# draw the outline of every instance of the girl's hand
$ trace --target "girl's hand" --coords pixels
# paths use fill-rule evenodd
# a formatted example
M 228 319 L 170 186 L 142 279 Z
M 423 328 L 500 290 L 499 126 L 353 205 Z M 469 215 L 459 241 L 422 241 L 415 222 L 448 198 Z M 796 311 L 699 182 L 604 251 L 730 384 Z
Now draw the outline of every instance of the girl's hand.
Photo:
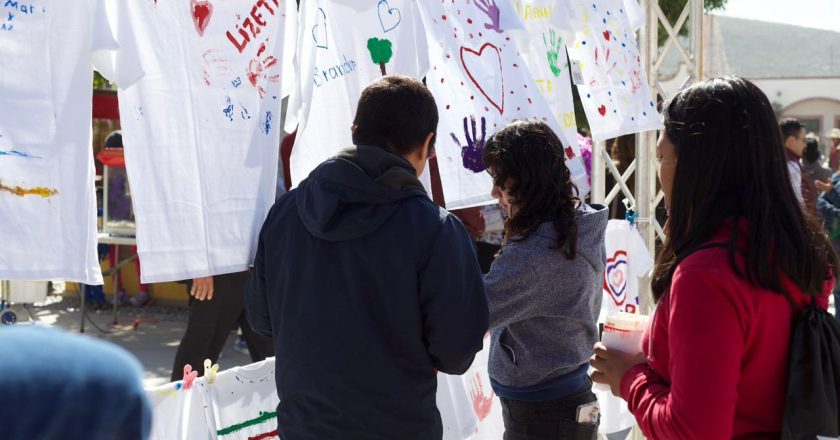
M 596 370 L 590 376 L 593 382 L 609 385 L 613 394 L 620 397 L 621 381 L 628 370 L 639 364 L 647 364 L 647 357 L 642 353 L 631 354 L 615 350 L 610 350 L 599 342 L 594 345 L 594 354 L 590 359 L 590 365 Z

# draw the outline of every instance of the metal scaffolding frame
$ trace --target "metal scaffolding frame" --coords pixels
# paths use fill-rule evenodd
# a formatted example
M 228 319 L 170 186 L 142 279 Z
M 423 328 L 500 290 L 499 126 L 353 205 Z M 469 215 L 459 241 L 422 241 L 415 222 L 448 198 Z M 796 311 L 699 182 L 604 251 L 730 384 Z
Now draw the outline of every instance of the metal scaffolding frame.
M 634 160 L 622 175 L 613 163 L 604 142 L 597 142 L 594 146 L 592 161 L 592 202 L 610 204 L 616 197 L 627 198 L 635 209 L 637 227 L 651 253 L 654 253 L 657 239 L 665 240 L 663 227 L 655 217 L 656 207 L 662 202 L 664 195 L 656 190 L 656 176 L 658 169 L 655 153 L 657 132 L 649 131 L 636 135 L 636 154 Z M 645 68 L 652 93 L 660 95 L 663 100 L 669 99 L 674 91 L 668 90 L 660 80 L 660 71 L 667 55 L 674 50 L 688 71 L 679 88 L 686 87 L 702 79 L 703 17 L 705 0 L 686 0 L 685 7 L 675 23 L 670 22 L 659 5 L 659 0 L 640 0 L 641 5 L 645 13 L 645 25 L 639 32 L 638 39 L 642 64 Z M 648 275 L 641 280 L 639 293 L 642 313 L 650 314 L 653 306 Z M 607 172 L 616 180 L 616 185 L 607 192 L 606 183 Z M 668 36 L 659 48 L 659 27 L 660 23 Z M 678 33 L 688 25 L 688 39 L 681 41 Z M 627 184 L 631 178 L 635 179 L 635 192 L 631 192 Z

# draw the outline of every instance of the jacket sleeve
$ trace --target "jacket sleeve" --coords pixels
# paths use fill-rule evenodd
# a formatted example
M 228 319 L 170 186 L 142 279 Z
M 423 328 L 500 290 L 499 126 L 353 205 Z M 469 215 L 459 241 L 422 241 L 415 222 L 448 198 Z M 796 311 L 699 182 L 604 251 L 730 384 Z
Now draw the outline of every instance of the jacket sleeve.
M 733 302 L 734 294 L 728 292 L 724 281 L 715 271 L 693 271 L 681 274 L 678 270 L 672 283 L 669 312 L 668 338 L 670 385 L 646 364 L 636 366 L 626 373 L 621 382 L 621 395 L 627 402 L 645 436 L 652 439 L 715 439 L 732 438 L 742 358 L 745 349 L 740 317 L 747 312 Z M 652 334 L 651 344 L 655 343 L 656 334 Z
M 840 218 L 840 206 L 838 206 L 838 202 L 840 202 L 840 188 L 838 184 L 840 181 L 834 175 L 832 189 L 823 193 L 817 200 L 817 208 L 818 212 L 822 217 L 826 228 L 830 228 L 834 220 Z
M 476 353 L 482 349 L 488 321 L 488 310 L 480 270 L 472 243 L 463 225 L 452 215 L 447 215 L 442 223 L 426 263 L 419 271 L 418 286 L 425 342 L 433 367 L 447 374 L 463 374 L 470 366 Z
M 489 272 L 484 277 L 484 283 L 490 310 L 490 328 L 493 329 L 529 318 L 537 312 L 540 304 L 529 292 L 527 288 L 528 284 L 527 280 L 536 280 L 537 274 L 529 262 L 529 256 L 515 245 L 509 245 L 496 259 L 492 264 Z
M 249 324 L 255 333 L 265 336 L 272 336 L 272 332 L 266 290 L 265 268 L 264 255 L 264 244 L 263 235 L 265 227 L 260 233 L 254 265 L 250 272 L 246 288 L 245 303 L 246 316 Z

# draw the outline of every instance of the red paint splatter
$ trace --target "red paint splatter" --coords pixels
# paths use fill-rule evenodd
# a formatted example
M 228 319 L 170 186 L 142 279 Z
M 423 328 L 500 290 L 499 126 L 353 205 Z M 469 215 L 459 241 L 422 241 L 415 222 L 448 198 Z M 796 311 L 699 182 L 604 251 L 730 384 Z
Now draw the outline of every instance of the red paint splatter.
M 191 0 L 191 6 L 193 19 L 196 30 L 199 35 L 202 36 L 208 24 L 213 13 L 213 5 L 207 0 Z
M 567 158 L 570 159 L 574 158 L 575 156 L 573 149 L 572 149 L 571 146 L 567 147 L 566 147 L 564 151 L 565 151 Z
M 261 56 L 262 54 L 266 49 L 266 44 L 264 41 L 259 48 L 257 53 L 257 57 Z
M 601 116 L 605 116 L 607 110 L 605 106 L 603 105 L 601 105 L 597 110 Z
M 467 23 L 470 24 L 474 23 L 473 22 L 473 20 L 471 19 L 467 19 Z
M 443 15 L 441 16 L 442 20 L 446 21 L 447 19 L 446 15 Z
M 489 112 L 489 108 L 486 106 L 485 105 L 484 110 L 487 112 Z
M 610 33 L 608 30 L 603 32 L 603 36 L 606 41 L 609 41 L 610 39 Z
M 279 435 L 277 430 L 273 430 L 273 431 L 253 436 L 248 437 L 248 440 L 262 440 L 269 439 L 274 437 L 278 437 L 278 435 Z

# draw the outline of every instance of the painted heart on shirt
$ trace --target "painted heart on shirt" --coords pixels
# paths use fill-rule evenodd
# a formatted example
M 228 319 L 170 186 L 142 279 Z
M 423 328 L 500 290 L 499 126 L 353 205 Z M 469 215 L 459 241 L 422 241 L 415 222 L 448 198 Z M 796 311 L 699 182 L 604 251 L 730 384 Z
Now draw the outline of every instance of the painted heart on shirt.
M 401 23 L 401 14 L 399 9 L 390 6 L 387 0 L 380 0 L 378 4 L 378 15 L 381 26 L 384 32 L 388 32 L 396 28 Z
M 604 290 L 608 292 L 616 305 L 621 306 L 626 300 L 626 292 L 627 272 L 628 264 L 626 251 L 620 250 L 615 253 L 613 257 L 607 259 L 606 268 L 604 278 Z
M 504 114 L 505 98 L 505 94 L 501 56 L 499 48 L 491 43 L 484 43 L 478 51 L 465 47 L 461 47 L 460 52 L 460 57 L 463 67 L 469 78 L 491 105 L 497 109 L 501 114 Z M 476 80 L 476 76 L 480 78 L 491 78 L 495 84 L 481 84 Z M 481 75 L 474 75 L 473 72 L 481 73 Z
M 191 0 L 191 8 L 193 20 L 197 33 L 202 37 L 205 30 L 208 25 L 213 13 L 213 6 L 209 0 Z
M 316 23 L 312 29 L 312 34 L 316 47 L 323 49 L 328 49 L 327 19 L 325 11 L 321 8 L 318 8 L 318 13 L 316 19 Z

